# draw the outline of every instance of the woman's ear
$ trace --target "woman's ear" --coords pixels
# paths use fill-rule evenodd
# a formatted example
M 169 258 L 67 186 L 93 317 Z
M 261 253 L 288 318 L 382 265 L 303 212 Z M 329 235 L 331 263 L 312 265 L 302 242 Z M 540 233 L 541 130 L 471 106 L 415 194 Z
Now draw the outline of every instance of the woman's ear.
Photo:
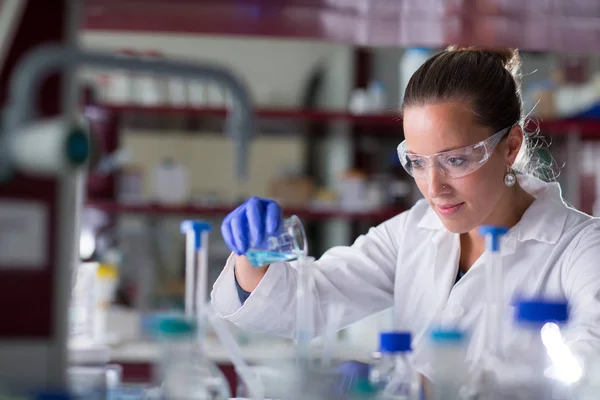
M 507 161 L 508 165 L 513 165 L 515 161 L 523 143 L 524 138 L 522 128 L 518 125 L 514 125 L 510 130 L 507 139 L 507 148 L 508 146 Z

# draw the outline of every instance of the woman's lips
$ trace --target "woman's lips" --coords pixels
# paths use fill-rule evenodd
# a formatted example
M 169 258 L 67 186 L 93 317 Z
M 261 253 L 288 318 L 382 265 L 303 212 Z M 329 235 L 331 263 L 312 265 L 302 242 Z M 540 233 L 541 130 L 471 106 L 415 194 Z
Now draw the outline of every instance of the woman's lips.
M 464 204 L 464 202 L 460 203 L 459 203 L 444 205 L 436 205 L 437 208 L 439 213 L 440 214 L 444 216 L 450 216 L 454 214 L 459 211 Z

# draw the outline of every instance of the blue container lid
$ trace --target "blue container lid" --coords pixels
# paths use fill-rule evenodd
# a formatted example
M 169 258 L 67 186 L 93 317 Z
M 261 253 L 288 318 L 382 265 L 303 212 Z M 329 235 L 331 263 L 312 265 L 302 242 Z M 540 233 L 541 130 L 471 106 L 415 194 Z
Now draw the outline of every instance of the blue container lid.
M 492 240 L 486 240 L 486 249 L 496 252 L 500 251 L 500 237 L 508 233 L 508 228 L 501 226 L 486 225 L 482 225 L 479 229 L 479 234 L 485 237 L 490 237 Z
M 411 345 L 411 333 L 407 332 L 384 332 L 380 333 L 379 351 L 383 353 L 387 353 L 406 352 L 412 350 Z
M 206 222 L 197 220 L 183 220 L 180 225 L 180 229 L 181 233 L 186 234 L 193 232 L 194 234 L 195 242 L 194 244 L 197 251 L 202 245 L 201 240 L 202 232 L 208 231 L 209 233 L 211 230 L 211 225 Z
M 568 303 L 561 301 L 533 300 L 523 300 L 518 302 L 515 319 L 519 322 L 543 324 L 549 322 L 563 323 L 568 321 Z
M 463 331 L 455 329 L 435 329 L 430 332 L 430 338 L 433 342 L 442 344 L 457 344 L 462 342 L 466 339 L 466 335 Z

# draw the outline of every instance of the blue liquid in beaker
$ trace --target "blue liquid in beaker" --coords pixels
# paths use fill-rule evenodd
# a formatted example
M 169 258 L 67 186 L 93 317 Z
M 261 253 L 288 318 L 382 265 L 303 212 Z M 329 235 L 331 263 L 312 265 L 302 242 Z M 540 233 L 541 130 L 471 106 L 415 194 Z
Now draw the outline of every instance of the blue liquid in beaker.
M 295 254 L 276 252 L 264 250 L 250 250 L 245 254 L 251 264 L 254 266 L 262 266 L 270 264 L 275 262 L 290 261 L 297 259 L 297 255 Z

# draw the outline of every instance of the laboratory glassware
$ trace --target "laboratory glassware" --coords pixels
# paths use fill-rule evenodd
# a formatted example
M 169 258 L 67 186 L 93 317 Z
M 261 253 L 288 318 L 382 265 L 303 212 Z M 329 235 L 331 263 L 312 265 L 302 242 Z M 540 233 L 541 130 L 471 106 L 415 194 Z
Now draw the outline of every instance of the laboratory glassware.
M 369 373 L 369 378 L 370 382 L 379 393 L 378 397 L 383 400 L 418 400 L 420 397 L 420 390 L 417 375 L 409 360 L 409 356 L 412 350 L 411 345 L 411 334 L 408 332 L 382 332 L 380 335 L 379 352 L 382 356 L 378 361 L 371 369 Z
M 204 353 L 201 341 L 198 337 L 198 324 L 182 316 L 161 317 L 157 323 L 157 334 L 160 341 L 160 360 L 157 367 L 157 379 L 160 384 L 163 398 L 170 399 L 203 400 L 226 400 L 231 397 L 228 382 L 218 367 Z
M 502 339 L 501 335 L 503 323 L 503 318 L 502 309 L 508 304 L 504 301 L 503 286 L 503 277 L 501 253 L 501 237 L 509 232 L 506 227 L 486 225 L 480 227 L 479 234 L 484 236 L 487 255 L 485 262 L 485 285 L 487 297 L 485 327 L 485 335 L 487 356 L 500 357 L 502 345 Z
M 467 337 L 466 333 L 457 329 L 442 328 L 431 330 L 429 340 L 431 355 L 431 364 L 433 368 L 433 377 L 432 400 L 455 400 L 462 399 L 464 395 L 467 380 L 466 351 Z
M 186 236 L 185 288 L 185 314 L 187 318 L 196 318 L 200 321 L 204 319 L 203 309 L 207 301 L 208 279 L 208 238 L 211 228 L 208 223 L 201 221 L 186 220 L 182 222 L 180 226 L 181 230 Z
M 515 319 L 515 332 L 518 336 L 518 340 L 515 346 L 507 353 L 506 362 L 501 364 L 502 368 L 496 368 L 496 395 L 502 398 L 510 398 L 516 400 L 540 400 L 544 399 L 565 400 L 572 398 L 573 384 L 581 378 L 582 372 L 581 366 L 564 341 L 561 331 L 561 327 L 568 322 L 568 303 L 560 301 L 550 301 L 543 299 L 529 299 L 519 301 L 516 307 Z
M 275 234 L 268 237 L 261 243 L 257 244 L 253 244 L 246 254 L 250 264 L 256 267 L 270 264 L 276 262 L 296 260 L 300 255 L 308 256 L 308 246 L 305 231 L 300 219 L 294 215 L 282 221 L 282 228 Z
M 315 257 L 305 256 L 301 256 L 298 260 L 297 274 L 298 274 L 296 293 L 296 354 L 299 365 L 306 368 L 310 366 L 310 351 L 309 346 L 311 339 L 315 336 L 314 313 L 315 285 L 313 271 Z

